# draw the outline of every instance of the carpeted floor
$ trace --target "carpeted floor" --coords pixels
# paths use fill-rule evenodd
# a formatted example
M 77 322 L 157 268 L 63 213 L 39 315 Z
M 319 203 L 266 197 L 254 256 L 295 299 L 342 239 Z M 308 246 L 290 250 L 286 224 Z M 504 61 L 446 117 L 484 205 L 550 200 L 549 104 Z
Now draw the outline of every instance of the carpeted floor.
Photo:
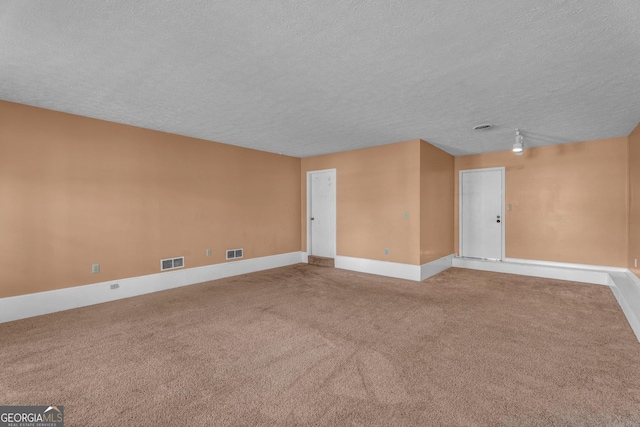
M 582 425 L 640 425 L 640 346 L 608 287 L 453 268 L 420 284 L 341 270 L 301 264 L 0 325 L 0 405 L 65 405 L 66 426 L 353 425 L 493 425 L 516 426 Z

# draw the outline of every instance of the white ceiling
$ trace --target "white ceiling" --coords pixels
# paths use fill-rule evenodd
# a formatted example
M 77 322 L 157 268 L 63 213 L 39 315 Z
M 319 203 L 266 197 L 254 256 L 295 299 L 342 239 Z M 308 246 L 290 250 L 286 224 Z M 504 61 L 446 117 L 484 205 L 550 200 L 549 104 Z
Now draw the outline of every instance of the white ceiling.
M 528 147 L 628 135 L 640 120 L 640 0 L 597 0 L 479 1 L 425 0 L 231 1 L 145 0 L 85 1 L 4 1 L 0 1 L 0 99 L 267 151 L 302 157 L 420 138 L 456 155 L 511 149 L 517 128 L 521 129 Z M 474 125 L 487 122 L 495 127 L 485 131 L 472 131 Z

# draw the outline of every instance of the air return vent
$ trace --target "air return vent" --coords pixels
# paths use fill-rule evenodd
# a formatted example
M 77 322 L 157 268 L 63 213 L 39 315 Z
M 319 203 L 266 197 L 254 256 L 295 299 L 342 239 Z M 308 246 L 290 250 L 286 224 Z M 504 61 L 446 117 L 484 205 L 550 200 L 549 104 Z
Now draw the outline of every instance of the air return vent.
M 161 271 L 173 269 L 180 268 L 184 267 L 184 257 L 176 257 L 178 258 L 174 258 L 161 260 Z
M 226 258 L 227 260 L 234 259 L 243 258 L 243 250 L 242 248 L 240 249 L 235 249 L 227 250 L 226 253 Z

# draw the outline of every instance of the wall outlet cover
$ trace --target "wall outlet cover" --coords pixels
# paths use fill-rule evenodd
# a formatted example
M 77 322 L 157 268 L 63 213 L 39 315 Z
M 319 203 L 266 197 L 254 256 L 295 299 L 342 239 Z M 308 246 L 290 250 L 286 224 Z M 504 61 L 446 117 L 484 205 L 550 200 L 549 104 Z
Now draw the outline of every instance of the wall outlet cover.
M 95 274 L 100 272 L 100 264 L 92 264 L 92 274 Z

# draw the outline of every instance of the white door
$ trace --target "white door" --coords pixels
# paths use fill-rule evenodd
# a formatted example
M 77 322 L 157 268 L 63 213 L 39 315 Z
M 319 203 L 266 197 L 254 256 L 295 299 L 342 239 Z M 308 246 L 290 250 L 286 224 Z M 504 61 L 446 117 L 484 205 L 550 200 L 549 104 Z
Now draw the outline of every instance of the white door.
M 336 254 L 336 172 L 334 168 L 332 170 L 308 172 L 308 251 L 309 255 L 313 255 L 334 258 Z
M 504 258 L 504 214 L 503 210 L 504 202 L 504 168 L 460 171 L 460 256 L 467 257 L 500 260 Z

